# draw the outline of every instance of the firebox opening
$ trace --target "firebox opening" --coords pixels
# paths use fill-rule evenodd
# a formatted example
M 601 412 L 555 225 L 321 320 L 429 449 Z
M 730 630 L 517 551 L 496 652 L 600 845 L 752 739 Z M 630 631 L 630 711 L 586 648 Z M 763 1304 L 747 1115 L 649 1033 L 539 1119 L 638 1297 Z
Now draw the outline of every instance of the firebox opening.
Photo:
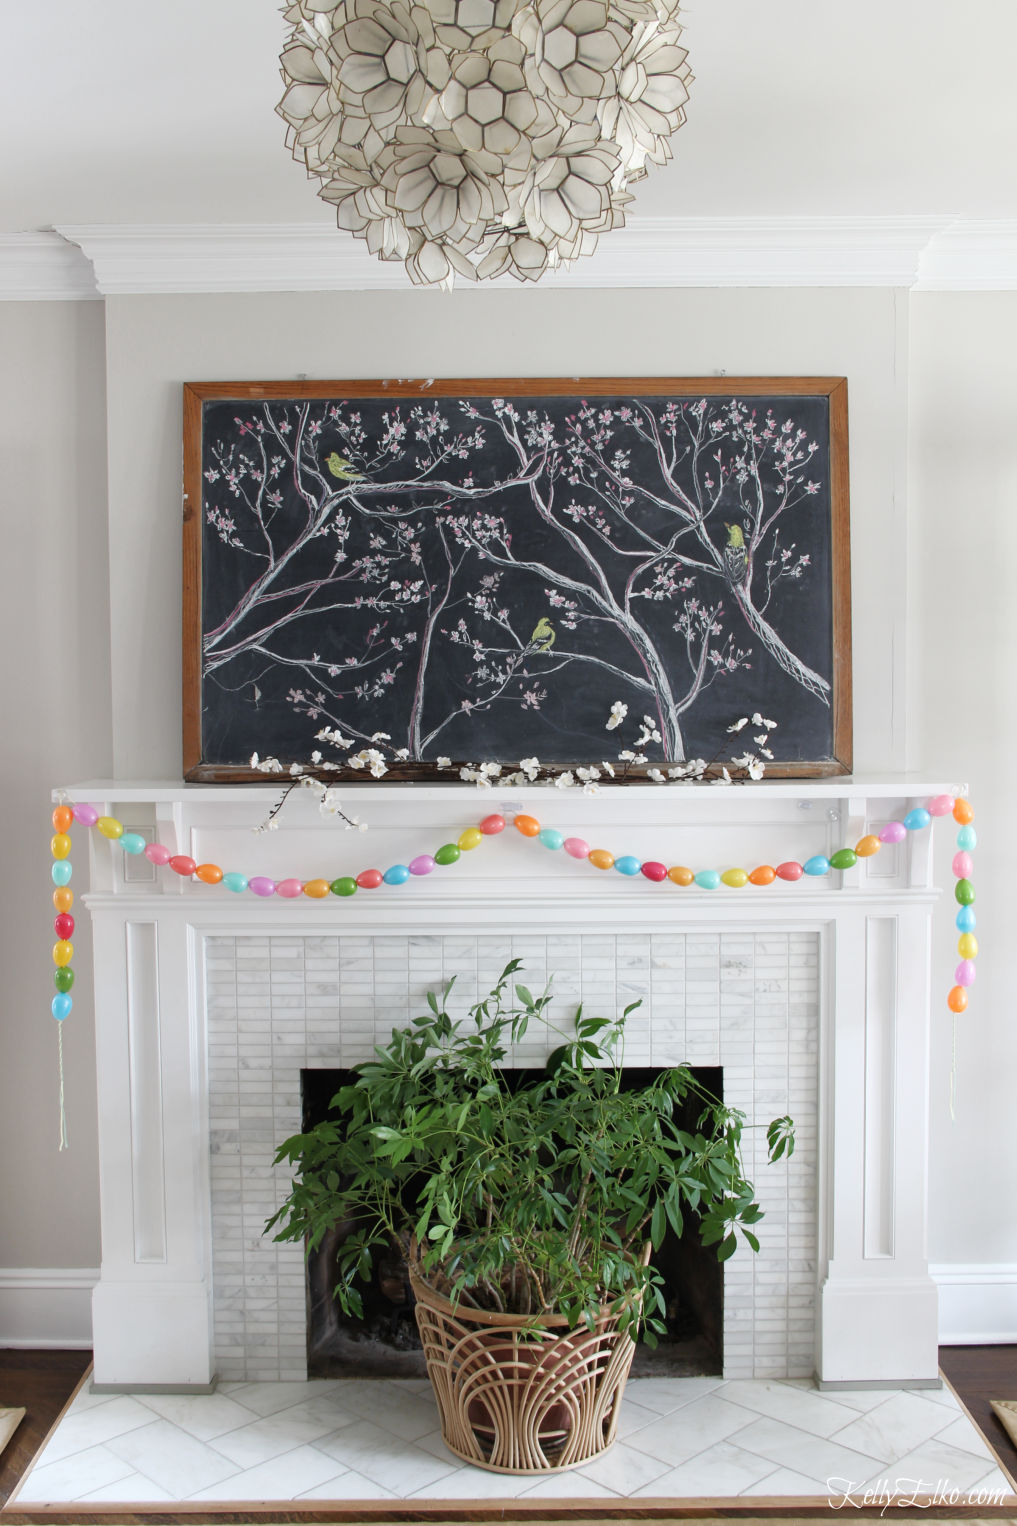
M 347 1230 L 338 1224 L 307 1261 L 308 1371 L 309 1378 L 426 1377 L 405 1265 L 399 1256 L 377 1258 L 371 1285 L 362 1289 L 365 1316 L 359 1320 L 346 1317 L 334 1298 L 336 1253 Z M 653 1260 L 665 1279 L 668 1330 L 654 1350 L 639 1343 L 632 1371 L 633 1376 L 722 1376 L 723 1269 L 713 1250 L 702 1247 L 691 1218 L 680 1240 L 670 1229 Z M 356 1079 L 355 1071 L 338 1069 L 302 1070 L 302 1127 L 305 1132 L 333 1114 L 329 1104 L 339 1090 Z M 661 1072 L 657 1067 L 625 1067 L 621 1076 L 624 1090 L 645 1087 Z M 723 1072 L 720 1067 L 690 1067 L 698 1082 L 722 1100 Z M 685 1104 L 682 1126 L 694 1129 L 700 1111 L 694 1101 Z M 541 1071 L 521 1069 L 505 1072 L 517 1084 L 537 1077 Z

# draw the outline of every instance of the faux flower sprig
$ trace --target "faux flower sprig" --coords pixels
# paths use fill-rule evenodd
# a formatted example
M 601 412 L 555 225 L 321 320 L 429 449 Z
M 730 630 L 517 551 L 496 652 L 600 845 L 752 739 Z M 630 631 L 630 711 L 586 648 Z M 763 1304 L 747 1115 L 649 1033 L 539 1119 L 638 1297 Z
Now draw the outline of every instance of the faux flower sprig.
M 711 759 L 696 759 L 663 767 L 651 764 L 644 747 L 661 744 L 661 733 L 651 716 L 644 715 L 632 746 L 619 751 L 615 762 L 606 760 L 590 765 L 545 764 L 535 756 L 522 759 L 514 769 L 492 761 L 455 764 L 449 757 L 439 756 L 434 762 L 439 773 L 457 769 L 460 780 L 485 788 L 544 784 L 561 789 L 581 788 L 585 795 L 596 795 L 604 783 L 620 783 L 639 777 L 660 785 L 678 782 L 708 782 L 722 785 L 735 783 L 737 778 L 762 779 L 767 761 L 773 759 L 769 736 L 778 724 L 757 711 L 750 717 L 742 717 L 727 728 L 726 738 Z M 309 764 L 284 763 L 274 756 L 251 755 L 250 766 L 256 771 L 272 775 L 289 775 L 290 782 L 255 832 L 277 829 L 279 812 L 294 789 L 305 788 L 317 795 L 320 811 L 345 828 L 364 831 L 368 825 L 346 810 L 339 791 L 324 775 L 382 779 L 393 765 L 408 761 L 408 748 L 392 748 L 390 735 L 380 731 L 371 736 L 370 745 L 353 752 L 356 743 L 337 728 L 324 727 L 315 737 L 346 755 L 340 760 L 326 759 L 319 749 L 312 752 Z M 606 731 L 616 731 L 627 719 L 628 705 L 615 700 L 605 724 Z M 734 741 L 749 726 L 758 728 L 751 738 L 755 747 L 723 760 Z

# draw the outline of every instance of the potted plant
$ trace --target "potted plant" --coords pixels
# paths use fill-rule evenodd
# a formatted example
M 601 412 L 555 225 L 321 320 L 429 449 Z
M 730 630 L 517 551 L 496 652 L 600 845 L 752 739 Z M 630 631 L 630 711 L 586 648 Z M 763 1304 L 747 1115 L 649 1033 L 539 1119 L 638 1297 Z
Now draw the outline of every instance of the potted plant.
M 429 1011 L 399 1030 L 332 1100 L 340 1114 L 283 1143 L 275 1159 L 297 1167 L 290 1194 L 266 1227 L 280 1240 L 306 1240 L 310 1253 L 339 1222 L 352 1226 L 338 1249 L 337 1299 L 346 1314 L 361 1315 L 360 1279 L 369 1277 L 374 1257 L 400 1247 L 409 1263 L 418 1323 L 447 1446 L 478 1466 L 515 1473 L 576 1466 L 607 1448 L 614 1440 L 620 1398 L 639 1333 L 651 1345 L 664 1330 L 662 1280 L 649 1258 L 670 1226 L 679 1236 L 692 1228 L 726 1260 L 740 1237 L 757 1252 L 752 1226 L 762 1217 L 739 1153 L 745 1118 L 702 1089 L 686 1066 L 668 1070 L 641 1090 L 623 1090 L 621 1079 L 625 1023 L 638 1001 L 616 1019 L 575 1015 L 574 1026 L 535 1077 L 500 1068 L 531 1022 L 548 1023 L 549 992 L 536 996 L 513 980 L 521 962 L 511 961 L 488 996 L 471 1006 L 468 1021 L 454 1022 L 443 999 L 430 992 Z M 793 1150 L 793 1125 L 784 1116 L 766 1130 L 771 1161 Z M 695 1127 L 683 1127 L 679 1111 L 689 1098 L 695 1105 Z

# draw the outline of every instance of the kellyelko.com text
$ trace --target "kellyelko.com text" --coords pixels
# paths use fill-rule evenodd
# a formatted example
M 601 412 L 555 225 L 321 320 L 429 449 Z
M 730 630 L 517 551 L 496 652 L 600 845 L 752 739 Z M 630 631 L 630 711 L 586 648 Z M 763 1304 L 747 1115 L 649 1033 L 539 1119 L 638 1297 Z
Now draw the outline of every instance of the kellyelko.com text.
M 888 1510 L 900 1508 L 935 1508 L 965 1506 L 1000 1506 L 1014 1501 L 1014 1494 L 1004 1486 L 963 1489 L 956 1487 L 948 1480 L 926 1481 L 919 1478 L 900 1477 L 880 1479 L 866 1485 L 849 1479 L 832 1477 L 827 1480 L 828 1504 L 832 1509 L 880 1509 L 881 1516 Z

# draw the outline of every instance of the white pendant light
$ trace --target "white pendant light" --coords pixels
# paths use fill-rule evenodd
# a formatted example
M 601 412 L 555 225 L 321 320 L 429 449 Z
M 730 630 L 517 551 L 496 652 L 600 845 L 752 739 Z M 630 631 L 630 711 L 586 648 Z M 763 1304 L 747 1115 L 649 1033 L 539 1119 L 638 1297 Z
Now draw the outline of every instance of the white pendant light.
M 450 284 L 456 274 L 474 280 L 508 274 L 535 282 L 548 269 L 594 251 L 599 234 L 623 224 L 629 184 L 670 157 L 669 138 L 683 122 L 691 76 L 680 40 L 677 0 L 427 0 L 293 0 L 284 13 L 293 30 L 280 58 L 286 91 L 277 109 L 288 125 L 287 144 L 320 184 L 319 194 L 336 207 L 338 225 L 362 238 L 382 260 L 401 260 L 416 284 Z

